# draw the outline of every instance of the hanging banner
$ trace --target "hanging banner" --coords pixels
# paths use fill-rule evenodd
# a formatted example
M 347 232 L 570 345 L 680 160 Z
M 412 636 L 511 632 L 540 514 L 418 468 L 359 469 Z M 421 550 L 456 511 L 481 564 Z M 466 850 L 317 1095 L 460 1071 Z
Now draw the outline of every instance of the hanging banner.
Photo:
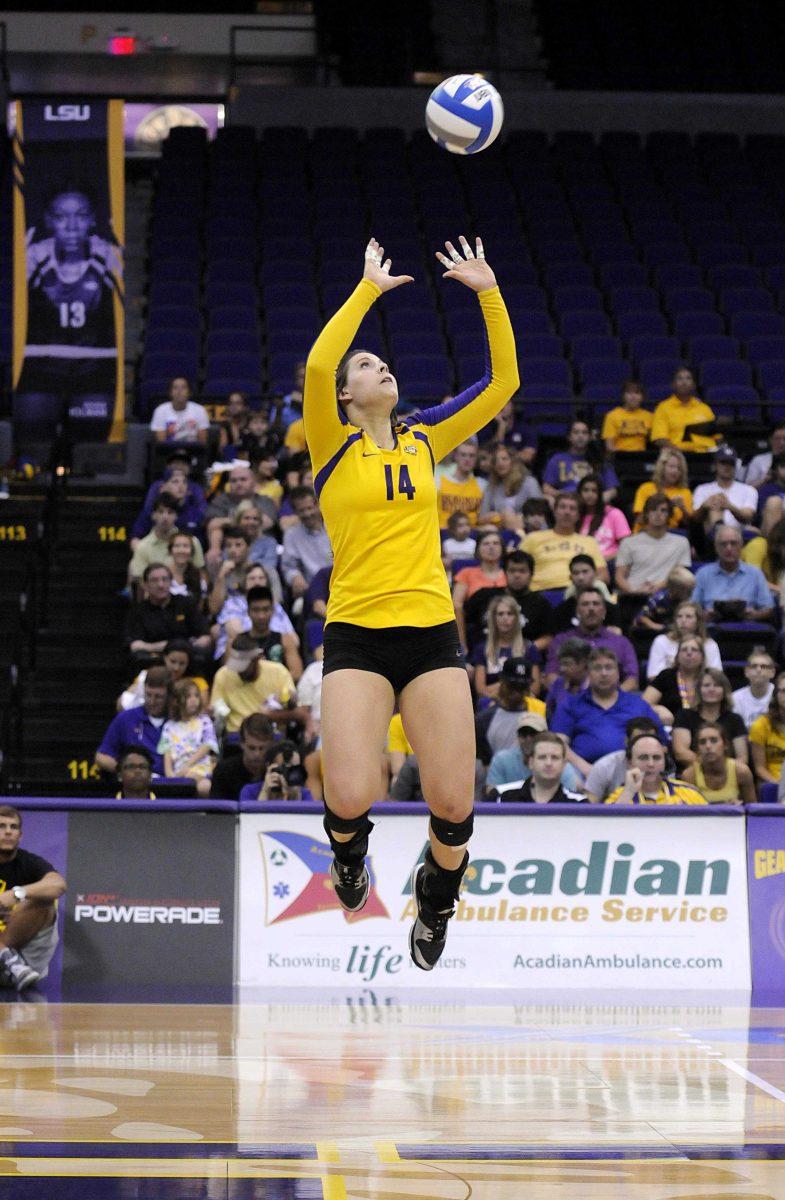
M 436 971 L 424 974 L 411 964 L 407 940 L 414 913 L 410 874 L 426 851 L 427 823 L 423 817 L 376 814 L 370 852 L 371 893 L 365 909 L 351 918 L 337 904 L 329 879 L 331 856 L 319 816 L 258 812 L 240 817 L 239 983 L 246 985 L 323 987 L 328 986 L 515 988 L 749 989 L 750 980 L 744 819 L 706 813 L 693 821 L 678 816 L 602 815 L 497 816 L 477 819 L 470 847 L 471 860 L 445 952 Z
M 751 935 L 752 984 L 755 998 L 769 994 L 782 995 L 785 990 L 785 814 L 780 806 L 768 806 L 769 812 L 761 804 L 747 815 L 747 841 Z
M 18 441 L 49 441 L 61 424 L 71 441 L 118 441 L 124 436 L 124 293 L 123 288 L 124 186 L 123 101 L 92 98 L 88 101 L 26 100 L 17 102 L 13 145 L 14 219 L 14 304 L 13 371 L 15 431 Z

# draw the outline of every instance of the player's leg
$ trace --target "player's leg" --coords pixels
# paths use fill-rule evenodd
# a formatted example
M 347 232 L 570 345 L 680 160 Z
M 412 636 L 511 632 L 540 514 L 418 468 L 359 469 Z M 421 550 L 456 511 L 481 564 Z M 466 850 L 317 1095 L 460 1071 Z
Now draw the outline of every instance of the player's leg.
M 325 827 L 334 856 L 331 873 L 336 894 L 345 909 L 358 912 L 367 899 L 369 884 L 365 861 L 372 824 L 368 817 L 369 807 L 383 797 L 381 763 L 394 706 L 394 692 L 386 677 L 370 671 L 346 668 L 329 672 L 323 679 L 321 706 L 322 764 L 324 785 Z
M 32 964 L 28 964 L 20 952 L 54 924 L 56 917 L 55 905 L 50 901 L 23 900 L 7 914 L 5 930 L 0 931 L 0 981 L 12 985 L 21 990 L 36 982 L 42 974 Z
M 410 947 L 415 964 L 428 971 L 436 964 L 445 944 L 447 924 L 457 902 L 460 884 L 468 862 L 466 847 L 472 833 L 475 771 L 474 715 L 468 679 L 464 668 L 449 667 L 429 671 L 413 679 L 401 692 L 400 707 L 405 730 L 419 765 L 423 794 L 431 813 L 429 831 L 430 847 L 416 877 L 415 886 L 418 914 L 410 938 Z

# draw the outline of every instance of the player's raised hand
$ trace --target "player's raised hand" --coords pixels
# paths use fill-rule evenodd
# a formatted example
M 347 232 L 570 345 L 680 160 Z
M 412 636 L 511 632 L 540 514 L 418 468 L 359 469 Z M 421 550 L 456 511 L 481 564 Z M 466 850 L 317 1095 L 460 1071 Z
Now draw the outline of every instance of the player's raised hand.
M 473 290 L 479 292 L 495 287 L 497 283 L 493 270 L 486 261 L 482 240 L 476 237 L 476 254 L 471 248 L 466 238 L 462 234 L 459 238 L 462 253 L 449 241 L 444 242 L 449 258 L 441 252 L 436 252 L 436 257 L 446 268 L 443 277 L 457 279 Z
M 384 259 L 384 248 L 372 237 L 366 248 L 363 278 L 371 280 L 384 292 L 391 290 L 403 284 L 414 281 L 411 275 L 401 275 L 395 276 L 390 274 L 391 258 Z

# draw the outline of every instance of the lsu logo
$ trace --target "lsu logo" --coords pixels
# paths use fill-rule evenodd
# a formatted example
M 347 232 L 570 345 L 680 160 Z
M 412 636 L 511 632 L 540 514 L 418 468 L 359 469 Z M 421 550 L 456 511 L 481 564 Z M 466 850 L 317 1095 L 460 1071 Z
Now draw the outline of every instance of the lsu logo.
M 417 447 L 412 445 L 407 445 L 403 447 L 405 453 L 416 456 L 417 452 Z
M 91 110 L 89 104 L 80 105 L 74 104 L 62 104 L 55 106 L 47 104 L 44 108 L 44 120 L 49 122 L 56 121 L 72 121 L 83 122 L 90 120 Z
M 260 833 L 259 837 L 265 884 L 265 922 L 267 926 L 286 920 L 332 910 L 343 911 L 333 889 L 330 873 L 332 854 L 329 844 L 299 833 L 282 831 Z M 367 862 L 371 886 L 366 906 L 357 914 L 343 913 L 345 920 L 351 922 L 374 917 L 389 918 L 389 913 L 377 894 L 375 875 L 369 858 Z

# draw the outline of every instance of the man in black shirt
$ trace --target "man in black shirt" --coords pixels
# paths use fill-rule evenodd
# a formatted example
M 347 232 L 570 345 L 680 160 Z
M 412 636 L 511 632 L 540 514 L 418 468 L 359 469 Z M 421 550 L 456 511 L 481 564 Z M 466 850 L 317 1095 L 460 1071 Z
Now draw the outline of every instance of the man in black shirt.
M 265 771 L 265 756 L 275 740 L 274 728 L 271 721 L 261 713 L 246 716 L 240 727 L 240 753 L 221 760 L 213 771 L 210 796 L 215 799 L 238 800 L 243 787 L 252 782 L 262 783 Z
M 172 575 L 167 565 L 155 563 L 147 566 L 142 576 L 145 587 L 145 599 L 131 606 L 126 622 L 126 640 L 133 662 L 144 667 L 159 659 L 169 640 L 183 638 L 189 641 L 194 659 L 198 661 L 208 660 L 212 650 L 212 641 L 207 620 L 191 597 L 170 594 Z
M 45 976 L 57 945 L 56 902 L 66 889 L 65 879 L 48 861 L 37 855 L 19 848 L 22 826 L 21 814 L 11 806 L 3 804 L 0 808 L 0 986 L 14 987 L 20 992 Z
M 302 674 L 303 666 L 298 648 L 299 642 L 297 636 L 291 632 L 282 634 L 269 629 L 274 610 L 274 598 L 271 590 L 263 586 L 257 586 L 248 590 L 246 598 L 251 626 L 247 632 L 262 651 L 266 660 L 285 664 L 296 683 Z
M 547 649 L 552 632 L 552 607 L 542 593 L 529 591 L 534 569 L 534 560 L 528 552 L 520 550 L 512 550 L 505 559 L 506 587 L 483 588 L 474 593 L 464 604 L 464 611 L 468 632 L 475 634 L 475 641 L 480 640 L 485 636 L 487 624 L 487 610 L 491 600 L 498 595 L 508 595 L 515 599 L 522 611 L 522 632 L 524 637 L 535 644 L 540 651 Z
M 535 736 L 528 764 L 532 772 L 519 789 L 507 789 L 500 798 L 507 802 L 521 802 L 541 804 L 556 803 L 571 803 L 587 801 L 587 797 L 581 793 L 564 788 L 561 782 L 561 777 L 566 761 L 566 743 L 559 735 L 549 732 L 541 732 Z

